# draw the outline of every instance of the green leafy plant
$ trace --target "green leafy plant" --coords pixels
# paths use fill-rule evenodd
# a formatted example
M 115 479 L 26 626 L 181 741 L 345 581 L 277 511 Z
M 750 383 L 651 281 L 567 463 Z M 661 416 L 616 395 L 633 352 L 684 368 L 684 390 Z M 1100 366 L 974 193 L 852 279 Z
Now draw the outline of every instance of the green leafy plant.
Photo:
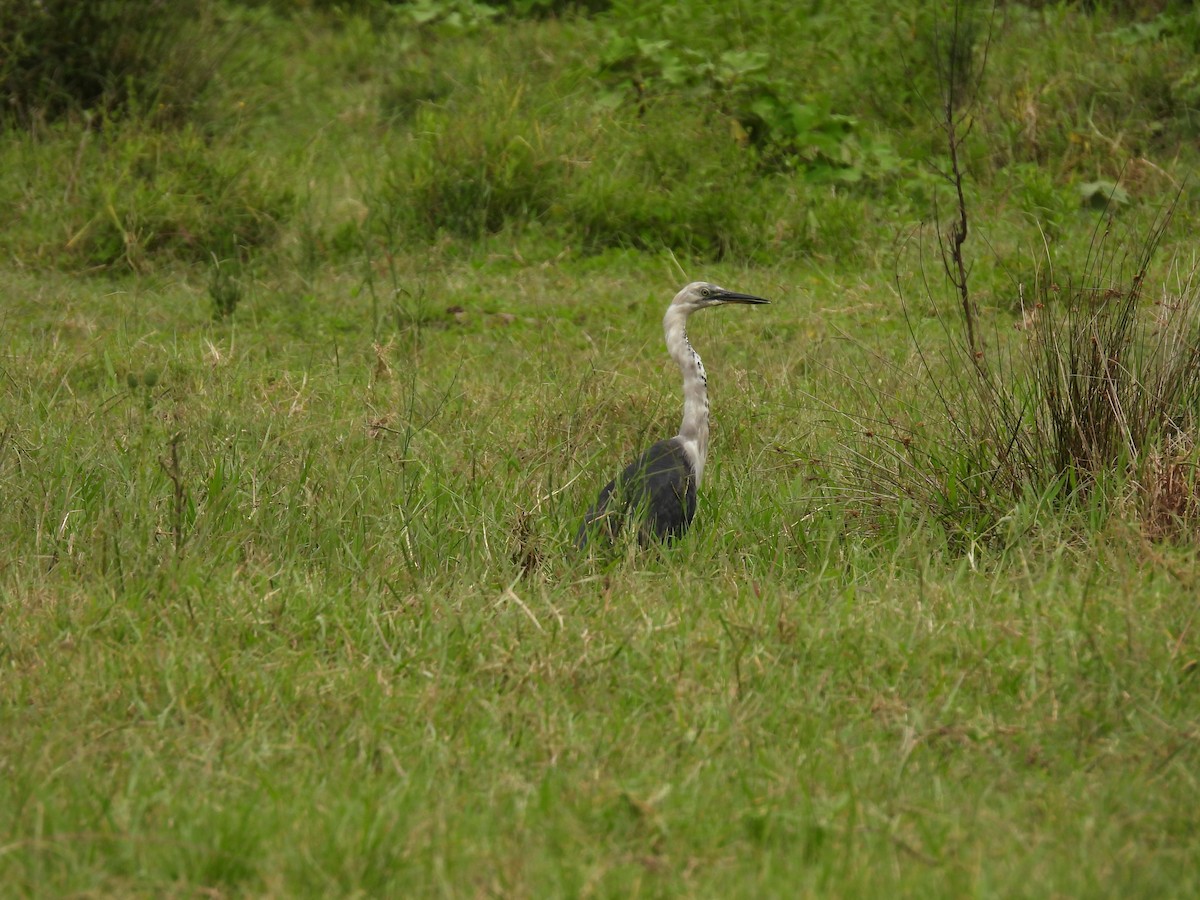
M 667 94 L 678 94 L 693 101 L 713 104 L 729 118 L 730 139 L 745 147 L 752 148 L 761 167 L 772 171 L 791 170 L 814 182 L 852 182 L 897 172 L 901 167 L 901 160 L 884 137 L 870 138 L 860 132 L 857 118 L 830 110 L 827 98 L 816 96 L 799 99 L 794 87 L 769 74 L 769 57 L 761 51 L 727 50 L 713 56 L 704 52 L 675 46 L 670 40 L 651 40 L 639 37 L 616 37 L 607 44 L 601 56 L 601 77 L 609 86 L 608 105 L 631 101 L 644 116 L 652 99 Z
M 223 320 L 231 317 L 244 296 L 244 284 L 241 278 L 242 264 L 240 257 L 236 254 L 230 259 L 220 259 L 214 252 L 209 272 L 208 291 L 212 302 L 214 319 Z
M 415 25 L 444 34 L 461 34 L 476 30 L 494 18 L 498 11 L 493 6 L 473 0 L 415 0 L 396 6 L 396 12 Z

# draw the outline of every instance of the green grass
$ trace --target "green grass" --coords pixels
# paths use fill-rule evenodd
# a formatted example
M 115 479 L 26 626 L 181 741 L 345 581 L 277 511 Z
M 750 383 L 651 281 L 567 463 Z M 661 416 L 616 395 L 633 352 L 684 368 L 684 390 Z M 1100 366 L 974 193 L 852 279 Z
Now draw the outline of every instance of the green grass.
M 16 896 L 796 896 L 1191 896 L 1197 893 L 1197 543 L 1187 530 L 1161 541 L 1121 477 L 1074 505 L 1021 496 L 983 536 L 849 478 L 846 454 L 886 411 L 939 425 L 913 345 L 940 348 L 948 295 L 903 239 L 938 193 L 934 129 L 905 97 L 923 82 L 867 70 L 859 60 L 927 26 L 899 1 L 850 21 L 727 7 L 685 22 L 632 2 L 588 18 L 447 19 L 415 27 L 409 7 L 353 13 L 216 6 L 207 38 L 222 66 L 188 123 L 165 125 L 133 115 L 91 132 L 72 119 L 2 133 L 0 197 L 18 211 L 0 249 L 0 885 Z M 1080 185 L 1126 174 L 1130 201 L 1115 213 L 1133 248 L 1197 160 L 1191 136 L 1194 14 L 1008 8 L 971 149 L 973 283 L 990 346 L 1020 346 L 1018 289 L 1047 273 L 1081 273 L 1099 213 L 1080 204 Z M 678 427 L 678 378 L 661 347 L 660 314 L 681 282 L 700 277 L 773 298 L 771 307 L 704 312 L 689 329 L 708 370 L 715 421 L 695 528 L 674 547 L 581 557 L 570 544 L 585 507 L 634 452 Z M 813 108 L 854 118 L 839 159 L 785 142 L 768 161 L 734 139 L 739 104 L 788 84 Z M 1170 261 L 1189 269 L 1196 197 L 1185 185 L 1151 293 L 1179 299 Z M 778 59 L 767 80 L 730 85 L 688 53 L 758 48 Z M 646 108 L 600 65 L 610 41 L 665 37 L 629 62 L 646 77 Z M 670 134 L 715 135 L 689 166 Z

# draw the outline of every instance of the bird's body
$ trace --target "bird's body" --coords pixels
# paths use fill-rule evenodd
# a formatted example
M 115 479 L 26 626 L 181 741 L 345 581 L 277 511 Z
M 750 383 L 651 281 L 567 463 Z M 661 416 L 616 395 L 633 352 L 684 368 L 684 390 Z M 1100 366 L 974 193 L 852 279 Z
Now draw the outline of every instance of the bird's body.
M 610 540 L 614 539 L 631 515 L 639 521 L 639 539 L 644 545 L 652 538 L 661 541 L 667 541 L 681 536 L 691 523 L 696 510 L 697 482 L 692 464 L 677 437 L 654 444 L 602 489 L 595 505 L 590 508 L 578 533 L 577 544 L 584 546 L 591 534 L 598 534 Z
M 729 291 L 712 284 L 697 282 L 685 286 L 674 298 L 662 320 L 668 352 L 679 367 L 683 380 L 684 406 L 680 431 L 675 437 L 655 443 L 601 491 L 596 503 L 589 509 L 578 532 L 577 543 L 582 548 L 593 535 L 613 539 L 629 519 L 637 521 L 639 541 L 644 544 L 653 539 L 666 542 L 682 536 L 691 523 L 697 508 L 697 495 L 707 458 L 709 431 L 709 408 L 706 373 L 701 359 L 689 342 L 685 327 L 690 313 L 711 306 L 733 303 L 762 304 L 769 301 L 756 296 Z

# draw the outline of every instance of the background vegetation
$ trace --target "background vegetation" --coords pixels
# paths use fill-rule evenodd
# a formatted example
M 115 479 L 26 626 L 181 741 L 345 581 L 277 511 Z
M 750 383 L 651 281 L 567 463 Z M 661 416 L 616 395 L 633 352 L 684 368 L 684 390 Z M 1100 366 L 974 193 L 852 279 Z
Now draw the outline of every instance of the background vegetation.
M 1196 389 L 1195 169 L 1200 155 L 1200 15 L 1186 2 L 962 5 L 905 2 L 709 3 L 381 0 L 150 3 L 0 0 L 0 583 L 0 882 L 19 895 L 1049 895 L 1197 894 Z M 771 307 L 708 313 L 691 330 L 710 372 L 716 422 L 697 526 L 677 547 L 579 557 L 569 540 L 593 494 L 635 449 L 677 427 L 677 376 L 661 352 L 660 313 L 679 284 L 699 277 L 772 297 Z M 953 86 L 968 234 L 962 249 L 978 345 L 964 333 L 962 297 L 942 267 L 958 208 L 941 98 Z

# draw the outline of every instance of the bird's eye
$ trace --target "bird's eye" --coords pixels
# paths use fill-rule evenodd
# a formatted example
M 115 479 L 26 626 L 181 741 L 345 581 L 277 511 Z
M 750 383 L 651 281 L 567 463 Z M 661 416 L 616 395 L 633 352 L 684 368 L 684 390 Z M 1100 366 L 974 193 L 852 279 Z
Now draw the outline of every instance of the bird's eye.
M 711 290 L 706 287 L 701 289 L 701 294 L 703 297 L 707 297 L 711 295 Z

